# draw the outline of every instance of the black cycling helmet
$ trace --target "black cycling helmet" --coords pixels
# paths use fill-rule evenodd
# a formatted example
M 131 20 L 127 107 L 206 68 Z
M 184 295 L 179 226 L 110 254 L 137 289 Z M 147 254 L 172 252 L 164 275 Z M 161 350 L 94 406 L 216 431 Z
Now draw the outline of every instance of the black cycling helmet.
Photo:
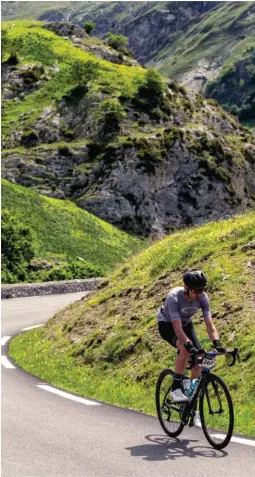
M 202 271 L 198 270 L 187 270 L 183 275 L 183 280 L 185 285 L 190 289 L 201 289 L 205 287 L 207 283 L 207 278 L 205 274 Z

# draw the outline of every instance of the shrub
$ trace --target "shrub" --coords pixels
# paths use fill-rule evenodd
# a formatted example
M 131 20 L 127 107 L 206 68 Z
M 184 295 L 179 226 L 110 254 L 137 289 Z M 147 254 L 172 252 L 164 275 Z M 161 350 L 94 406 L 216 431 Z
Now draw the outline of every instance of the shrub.
M 98 62 L 89 60 L 84 62 L 85 61 L 77 60 L 72 61 L 71 64 L 72 73 L 74 77 L 76 82 L 79 84 L 87 84 L 88 82 L 96 79 L 98 75 L 98 68 L 99 64 Z
M 73 279 L 81 279 L 86 278 L 101 277 L 105 275 L 106 274 L 105 270 L 101 267 L 97 265 L 95 265 L 85 261 L 74 261 L 68 266 L 68 270 L 71 274 Z
M 140 111 L 145 113 L 149 115 L 151 119 L 158 120 L 168 118 L 167 114 L 169 114 L 171 109 L 169 100 L 166 94 L 166 86 L 161 77 L 159 73 L 152 68 L 149 68 L 142 80 L 139 80 L 137 91 L 132 100 L 133 106 Z
M 64 268 L 59 268 L 51 270 L 48 275 L 45 279 L 45 281 L 55 281 L 68 280 L 72 279 L 71 273 L 69 271 Z
M 108 33 L 108 38 L 107 42 L 109 46 L 118 50 L 122 50 L 122 49 L 127 47 L 128 43 L 128 38 L 122 35 L 115 35 L 109 32 Z
M 162 78 L 158 72 L 152 68 L 149 68 L 145 76 L 145 82 L 139 87 L 138 92 L 139 96 L 143 97 L 149 100 L 156 105 L 160 105 L 162 102 L 164 96 L 165 86 L 162 80 Z
M 110 100 L 104 100 L 101 104 L 100 108 L 98 112 L 99 128 L 99 135 L 103 138 L 117 134 L 120 130 L 121 122 L 126 115 L 123 106 L 119 103 L 117 99 L 112 99 Z
M 102 267 L 95 265 L 85 261 L 74 261 L 64 267 L 52 269 L 45 278 L 44 277 L 45 281 L 56 281 L 63 280 L 82 279 L 105 276 L 106 272 Z
M 96 24 L 94 22 L 90 21 L 86 21 L 84 24 L 84 28 L 86 33 L 89 35 L 90 35 L 95 28 Z
M 27 267 L 35 254 L 32 234 L 30 229 L 26 226 L 20 224 L 18 220 L 14 218 L 4 209 L 2 212 L 2 236 L 1 240 L 2 248 L 1 252 L 2 270 L 2 283 L 12 283 L 25 281 L 27 277 Z

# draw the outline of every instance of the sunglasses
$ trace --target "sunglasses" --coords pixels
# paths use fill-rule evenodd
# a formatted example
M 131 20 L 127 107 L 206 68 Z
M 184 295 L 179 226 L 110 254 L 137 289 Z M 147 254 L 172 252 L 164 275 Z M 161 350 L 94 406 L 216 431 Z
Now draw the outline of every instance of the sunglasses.
M 193 293 L 196 294 L 200 294 L 204 292 L 205 290 L 206 292 L 206 287 L 202 288 L 194 289 L 191 289 L 192 294 Z

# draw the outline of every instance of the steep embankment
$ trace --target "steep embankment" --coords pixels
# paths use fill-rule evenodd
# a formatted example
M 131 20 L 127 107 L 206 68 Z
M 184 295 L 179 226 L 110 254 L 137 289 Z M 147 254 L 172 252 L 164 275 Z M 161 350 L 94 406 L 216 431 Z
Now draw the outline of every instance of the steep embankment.
M 201 267 L 208 275 L 209 282 L 208 293 L 211 300 L 212 315 L 224 345 L 229 348 L 239 346 L 242 364 L 233 368 L 226 367 L 224 358 L 219 358 L 216 370 L 229 384 L 234 399 L 236 420 L 235 432 L 242 432 L 255 436 L 254 407 L 255 384 L 254 379 L 255 352 L 254 341 L 255 323 L 254 319 L 255 301 L 254 291 L 255 287 L 255 213 L 251 212 L 230 220 L 220 221 L 170 235 L 129 260 L 104 282 L 99 285 L 99 289 L 86 301 L 82 300 L 60 312 L 42 328 L 20 336 L 12 341 L 10 351 L 15 360 L 28 371 L 57 386 L 120 405 L 155 413 L 154 395 L 156 378 L 160 370 L 169 364 L 170 357 L 172 366 L 175 353 L 158 335 L 155 313 L 163 298 L 171 287 L 182 284 L 182 271 L 189 267 Z M 202 316 L 194 318 L 203 347 L 209 348 L 210 344 L 206 335 Z
M 17 22 L 5 25 L 3 77 L 3 149 L 2 174 L 6 179 L 30 187 L 50 197 L 71 199 L 82 208 L 123 229 L 144 235 L 161 234 L 179 227 L 215 219 L 241 211 L 255 204 L 255 140 L 234 117 L 226 113 L 213 101 L 206 101 L 201 95 L 188 92 L 173 82 L 164 81 L 155 71 L 142 69 L 134 60 L 112 49 L 101 41 L 90 38 L 78 27 L 69 23 L 49 24 Z
M 198 91 L 202 91 L 208 97 L 215 98 L 222 105 L 235 113 L 243 120 L 255 120 L 255 106 L 254 97 L 255 93 L 254 70 L 254 58 L 255 38 L 254 34 L 255 24 L 255 2 L 223 2 L 211 11 L 202 16 L 199 22 L 189 28 L 185 35 L 179 33 L 173 42 L 164 48 L 151 63 L 163 73 L 177 79 L 182 83 Z
M 142 241 L 119 230 L 109 224 L 81 209 L 71 202 L 48 198 L 26 188 L 11 183 L 2 179 L 2 210 L 6 210 L 22 224 L 28 226 L 33 232 L 36 254 L 30 266 L 30 279 L 36 281 L 47 280 L 49 273 L 64 269 L 70 262 L 78 260 L 81 264 L 85 263 L 98 270 L 98 275 L 104 275 L 112 271 L 117 264 L 121 262 L 129 255 L 138 251 L 145 245 Z

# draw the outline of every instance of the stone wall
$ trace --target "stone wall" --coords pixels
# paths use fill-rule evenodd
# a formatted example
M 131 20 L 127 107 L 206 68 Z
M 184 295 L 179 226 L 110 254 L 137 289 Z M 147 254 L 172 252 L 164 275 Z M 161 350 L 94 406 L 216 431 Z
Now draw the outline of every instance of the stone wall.
M 100 282 L 102 278 L 94 278 L 90 279 L 72 280 L 53 282 L 47 282 L 31 284 L 18 284 L 2 285 L 1 290 L 1 297 L 2 299 L 23 297 L 54 294 L 69 293 L 94 290 Z

